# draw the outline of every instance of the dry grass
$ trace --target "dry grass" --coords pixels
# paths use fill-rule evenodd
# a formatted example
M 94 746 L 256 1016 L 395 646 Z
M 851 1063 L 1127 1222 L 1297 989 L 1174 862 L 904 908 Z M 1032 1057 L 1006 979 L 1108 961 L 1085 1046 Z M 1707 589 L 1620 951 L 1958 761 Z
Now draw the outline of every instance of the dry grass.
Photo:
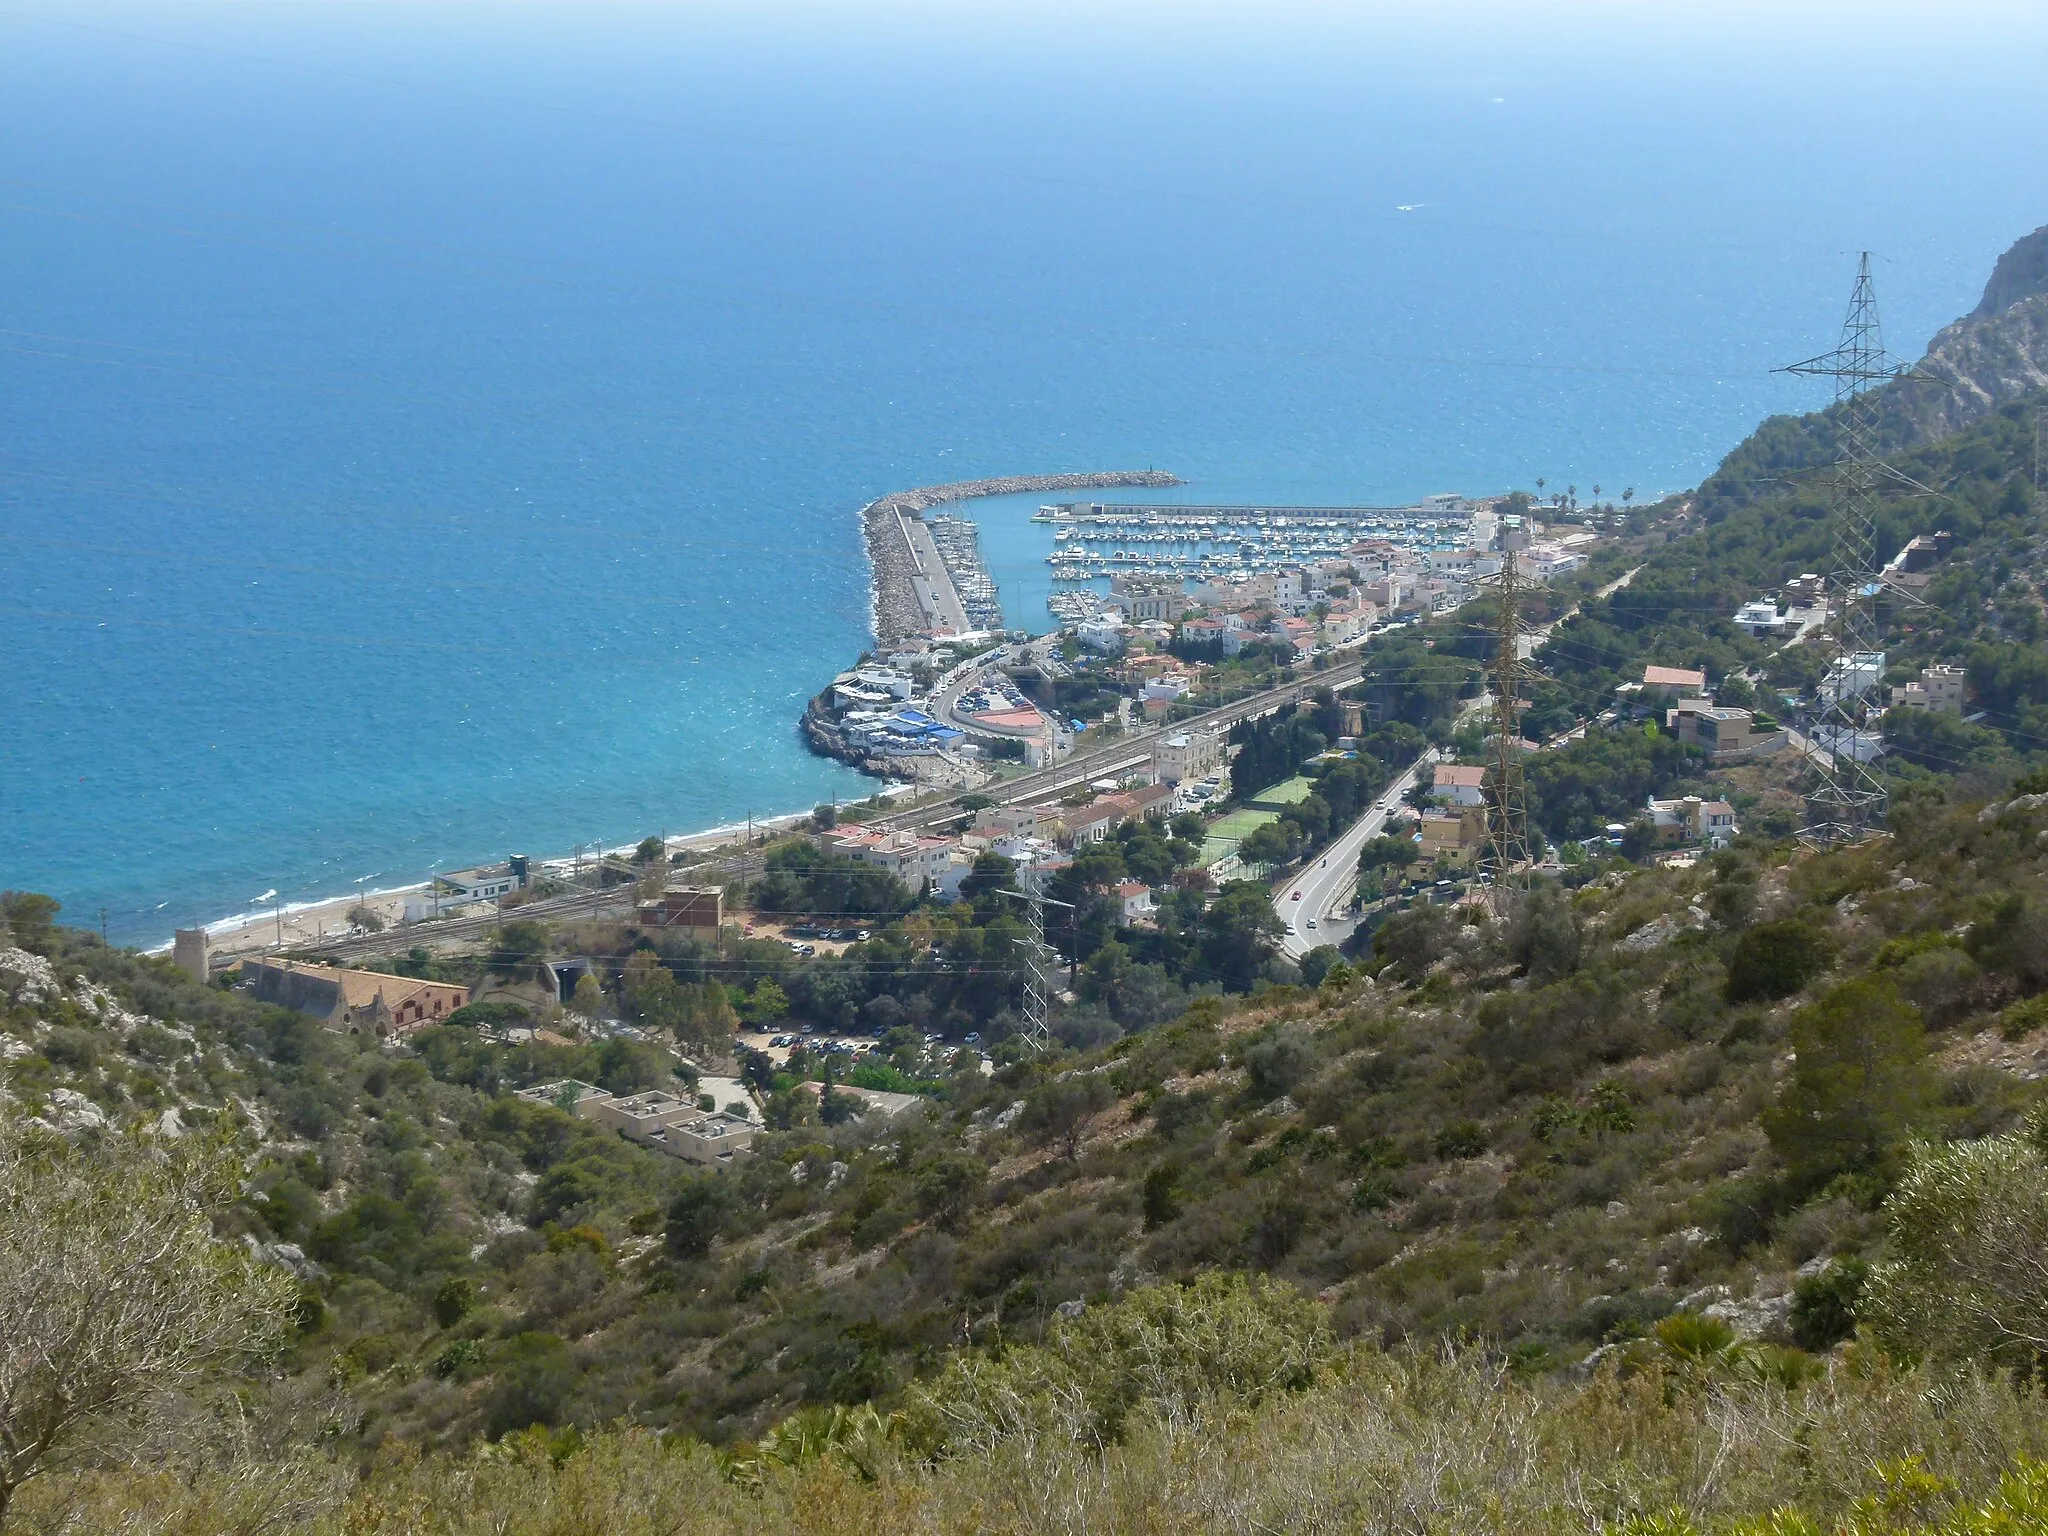
M 22 1528 L 40 1533 L 124 1532 L 147 1536 L 306 1531 L 322 1536 L 643 1536 L 735 1535 L 877 1536 L 883 1532 L 1088 1536 L 1175 1532 L 1571 1533 L 1604 1531 L 1633 1516 L 1681 1510 L 1708 1529 L 1791 1504 L 1826 1522 L 1879 1488 L 1882 1466 L 1912 1455 L 1965 1499 L 1984 1496 L 2017 1457 L 2048 1455 L 2048 1413 L 2041 1402 L 1984 1377 L 1835 1373 L 1793 1394 L 1765 1384 L 1650 1373 L 1568 1389 L 1524 1386 L 1480 1357 L 1355 1353 L 1311 1389 L 1259 1409 L 1135 1421 L 1124 1443 L 1093 1453 L 1077 1421 L 1010 1438 L 986 1455 L 925 1462 L 888 1443 L 851 1460 L 836 1454 L 768 1472 L 757 1489 L 730 1482 L 710 1449 L 637 1432 L 596 1434 L 558 1464 L 542 1442 L 462 1460 L 402 1455 L 359 1475 L 322 1461 L 193 1473 L 114 1471 L 37 1490 L 20 1511 Z

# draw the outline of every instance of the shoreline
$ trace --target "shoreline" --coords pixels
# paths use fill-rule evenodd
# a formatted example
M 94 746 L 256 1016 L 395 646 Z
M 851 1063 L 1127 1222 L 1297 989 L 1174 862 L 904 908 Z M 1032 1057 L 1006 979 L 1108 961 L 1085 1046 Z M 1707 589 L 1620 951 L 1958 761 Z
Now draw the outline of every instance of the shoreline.
M 334 937 L 345 928 L 346 915 L 360 903 L 385 920 L 387 933 L 405 931 L 400 919 L 405 897 L 426 889 L 433 881 L 429 878 L 358 893 L 311 898 L 283 904 L 276 909 L 236 912 L 201 924 L 214 954 L 244 955 L 278 950 L 280 929 L 285 949 Z M 696 831 L 668 835 L 664 851 L 715 848 L 746 834 L 750 822 L 744 819 Z M 808 820 L 814 811 L 810 808 L 754 818 L 751 824 L 756 833 L 783 829 Z M 627 843 L 586 853 L 586 859 L 631 854 L 638 843 Z M 133 946 L 143 955 L 168 956 L 174 945 L 167 940 L 155 944 Z M 886 795 L 913 793 L 916 785 L 885 783 L 875 793 Z M 536 869 L 570 863 L 573 855 L 535 859 Z M 430 925 L 413 925 L 430 937 Z

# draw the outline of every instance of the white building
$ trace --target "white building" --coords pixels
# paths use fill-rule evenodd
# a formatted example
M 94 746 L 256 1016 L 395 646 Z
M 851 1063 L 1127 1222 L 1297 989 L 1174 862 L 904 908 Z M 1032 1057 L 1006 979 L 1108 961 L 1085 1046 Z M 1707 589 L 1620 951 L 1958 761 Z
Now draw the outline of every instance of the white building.
M 1773 599 L 1757 599 L 1744 604 L 1733 617 L 1733 624 L 1756 638 L 1783 635 L 1792 627 L 1792 622 L 1787 615 L 1780 614 Z
M 1076 626 L 1075 635 L 1082 645 L 1103 654 L 1114 654 L 1122 650 L 1124 643 L 1124 623 L 1121 616 L 1112 611 L 1103 611 Z
M 1438 763 L 1435 767 L 1430 798 L 1444 804 L 1455 806 L 1478 806 L 1484 803 L 1485 768 Z
M 922 837 L 907 831 L 861 832 L 835 839 L 833 845 L 837 851 L 855 856 L 870 865 L 894 875 L 913 891 L 920 890 L 927 879 L 936 884 L 945 873 L 956 847 L 952 840 Z
M 1139 881 L 1128 880 L 1119 883 L 1115 888 L 1115 894 L 1119 902 L 1121 923 L 1127 924 L 1150 915 L 1155 910 L 1151 888 Z
M 1892 688 L 1891 708 L 1917 708 L 1956 714 L 1962 713 L 1966 697 L 1966 674 L 1963 668 L 1942 664 L 1925 667 L 1917 680 Z
M 1222 762 L 1223 738 L 1211 732 L 1177 732 L 1162 739 L 1154 746 L 1154 777 L 1161 783 L 1174 784 L 1201 777 Z
M 1273 579 L 1273 602 L 1286 613 L 1297 614 L 1305 610 L 1310 600 L 1307 573 L 1297 568 L 1288 568 L 1275 573 Z
M 1877 687 L 1882 678 L 1887 663 L 1883 652 L 1856 652 L 1839 657 L 1830 664 L 1819 687 L 1820 698 L 1825 702 L 1860 697 Z
M 1583 555 L 1553 542 L 1543 541 L 1531 543 L 1518 557 L 1517 566 L 1520 573 L 1535 581 L 1547 583 L 1581 569 L 1585 562 Z

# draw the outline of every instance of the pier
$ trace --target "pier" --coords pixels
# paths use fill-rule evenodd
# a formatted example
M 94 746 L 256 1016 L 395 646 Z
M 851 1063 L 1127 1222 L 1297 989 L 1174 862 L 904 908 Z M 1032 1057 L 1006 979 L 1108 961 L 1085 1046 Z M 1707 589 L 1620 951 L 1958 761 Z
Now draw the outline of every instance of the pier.
M 922 512 L 945 503 L 1006 494 L 1067 492 L 1094 489 L 1173 487 L 1183 482 L 1169 473 L 1148 470 L 1003 477 L 952 483 L 892 493 L 872 502 L 861 510 L 872 575 L 871 602 L 872 629 L 878 642 L 886 646 L 937 629 L 961 634 L 978 627 L 972 618 L 975 608 L 996 612 L 992 583 L 984 594 L 971 579 L 965 598 Z

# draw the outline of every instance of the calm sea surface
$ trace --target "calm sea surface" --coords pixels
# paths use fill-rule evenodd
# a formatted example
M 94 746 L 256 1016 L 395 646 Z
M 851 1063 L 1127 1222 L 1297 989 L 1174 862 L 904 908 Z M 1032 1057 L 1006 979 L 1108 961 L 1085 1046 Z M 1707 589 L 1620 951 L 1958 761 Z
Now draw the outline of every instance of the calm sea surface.
M 0 18 L 0 885 L 43 889 L 132 942 L 242 909 L 268 888 L 298 901 L 417 879 L 433 867 L 712 825 L 866 791 L 866 781 L 805 755 L 793 725 L 804 698 L 865 641 L 868 591 L 854 510 L 886 489 L 989 474 L 1160 465 L 1188 478 L 1190 499 L 1380 500 L 1548 483 L 1648 493 L 1694 483 L 1760 416 L 1817 398 L 1768 368 L 1831 345 L 1858 247 L 1874 248 L 1891 335 L 1904 352 L 1973 304 L 1995 254 L 2048 216 L 2042 20 L 1946 15 L 1939 40 L 1880 25 L 1845 58 L 1826 27 L 1693 33 L 1594 18 L 1540 32 L 1469 9 L 1444 22 L 1031 19 L 960 21 L 929 12 L 201 4 L 56 7 Z M 1025 496 L 980 509 L 1013 619 L 1042 624 L 1044 535 Z

